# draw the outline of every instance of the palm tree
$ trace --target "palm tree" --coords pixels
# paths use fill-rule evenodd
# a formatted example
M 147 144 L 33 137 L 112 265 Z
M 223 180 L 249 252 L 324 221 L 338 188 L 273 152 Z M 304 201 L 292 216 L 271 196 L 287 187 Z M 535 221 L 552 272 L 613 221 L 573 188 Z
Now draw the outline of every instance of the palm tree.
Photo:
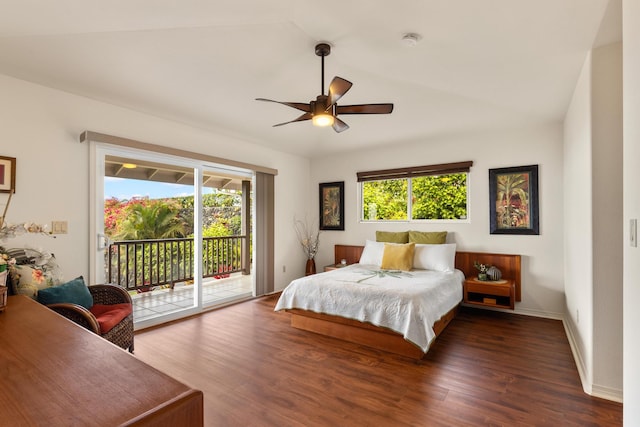
M 162 239 L 180 237 L 185 237 L 185 223 L 178 217 L 179 210 L 174 208 L 168 204 L 159 202 L 147 205 L 139 204 L 130 205 L 127 214 L 126 218 L 121 225 L 115 238 L 117 240 L 129 240 Z
M 499 228 L 510 228 L 526 226 L 529 219 L 528 210 L 528 183 L 527 174 L 520 174 L 517 173 L 513 174 L 497 175 L 496 215 Z

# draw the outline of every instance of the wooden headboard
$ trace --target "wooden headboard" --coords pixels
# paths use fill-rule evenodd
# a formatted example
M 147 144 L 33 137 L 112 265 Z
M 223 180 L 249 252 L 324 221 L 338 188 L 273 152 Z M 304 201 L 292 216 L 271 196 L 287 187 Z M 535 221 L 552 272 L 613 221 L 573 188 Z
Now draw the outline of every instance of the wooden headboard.
M 470 277 L 477 276 L 478 271 L 474 266 L 474 262 L 486 264 L 494 266 L 501 271 L 503 279 L 512 279 L 515 283 L 515 297 L 516 301 L 521 301 L 521 255 L 498 254 L 479 252 L 456 252 L 455 267 L 463 272 L 466 277 Z M 345 245 L 334 245 L 335 264 L 340 263 L 342 259 L 346 259 L 347 264 L 351 264 L 358 263 L 363 250 L 365 246 Z

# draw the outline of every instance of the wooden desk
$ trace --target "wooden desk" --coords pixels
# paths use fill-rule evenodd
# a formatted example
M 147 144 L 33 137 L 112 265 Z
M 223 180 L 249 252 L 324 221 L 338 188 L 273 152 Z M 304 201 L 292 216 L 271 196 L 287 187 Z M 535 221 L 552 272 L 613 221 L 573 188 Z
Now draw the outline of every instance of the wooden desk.
M 19 425 L 82 426 L 203 426 L 203 395 L 201 391 L 194 390 L 139 360 L 130 354 L 25 296 L 10 296 L 6 310 L 0 316 L 0 425 Z

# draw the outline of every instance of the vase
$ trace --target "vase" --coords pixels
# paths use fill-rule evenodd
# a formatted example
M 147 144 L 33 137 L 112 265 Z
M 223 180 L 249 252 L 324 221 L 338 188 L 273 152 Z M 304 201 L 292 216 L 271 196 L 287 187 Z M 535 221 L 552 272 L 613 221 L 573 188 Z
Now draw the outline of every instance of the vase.
M 311 259 L 308 259 L 306 265 L 305 274 L 306 276 L 316 274 L 316 269 L 315 262 L 313 258 L 309 258 Z
M 499 281 L 501 278 L 501 271 L 497 268 L 493 266 L 487 270 L 487 275 L 490 281 Z

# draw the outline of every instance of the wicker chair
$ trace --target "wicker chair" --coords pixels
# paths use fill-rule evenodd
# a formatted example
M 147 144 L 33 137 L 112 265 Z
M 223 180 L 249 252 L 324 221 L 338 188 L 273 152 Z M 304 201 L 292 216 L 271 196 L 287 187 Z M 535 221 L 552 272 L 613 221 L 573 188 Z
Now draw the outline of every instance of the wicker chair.
M 47 307 L 80 325 L 124 349 L 132 353 L 134 350 L 134 340 L 133 313 L 127 316 L 110 330 L 102 335 L 100 331 L 100 326 L 97 319 L 93 313 L 80 305 L 67 303 L 47 304 Z M 123 289 L 117 286 L 111 285 L 93 285 L 88 287 L 95 304 L 107 305 L 128 303 L 132 304 L 130 295 Z

